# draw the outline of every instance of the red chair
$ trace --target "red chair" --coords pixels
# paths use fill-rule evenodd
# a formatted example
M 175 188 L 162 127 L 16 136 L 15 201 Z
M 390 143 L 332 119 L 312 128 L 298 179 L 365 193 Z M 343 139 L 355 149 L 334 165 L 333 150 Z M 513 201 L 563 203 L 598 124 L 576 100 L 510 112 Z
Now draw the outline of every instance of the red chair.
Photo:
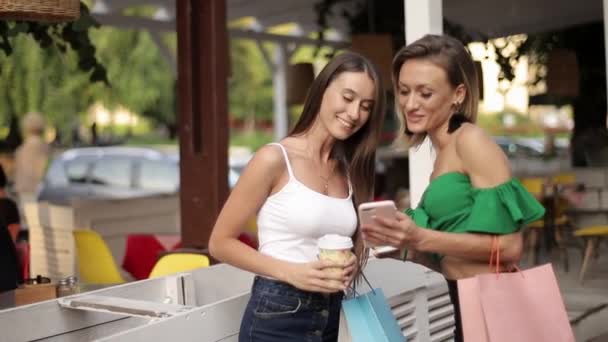
M 165 247 L 159 242 L 155 236 L 148 234 L 132 234 L 127 237 L 126 250 L 122 265 L 123 269 L 129 272 L 136 280 L 147 279 L 152 269 L 156 263 L 160 254 L 166 251 Z
M 21 280 L 19 281 L 23 281 L 26 279 L 30 278 L 29 270 L 30 258 L 30 247 L 28 242 L 24 241 L 20 241 L 15 244 L 15 246 L 17 253 L 20 265 L 19 264 Z
M 256 249 L 258 248 L 258 244 L 256 240 L 251 234 L 245 233 L 241 233 L 238 238 L 240 241 L 246 244 L 254 249 Z

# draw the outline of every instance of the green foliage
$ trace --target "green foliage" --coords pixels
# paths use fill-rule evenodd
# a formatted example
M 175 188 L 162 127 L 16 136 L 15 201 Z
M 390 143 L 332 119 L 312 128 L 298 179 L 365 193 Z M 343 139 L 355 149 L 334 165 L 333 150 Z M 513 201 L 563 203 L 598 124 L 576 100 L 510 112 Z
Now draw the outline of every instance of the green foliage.
M 76 52 L 78 57 L 78 68 L 83 71 L 89 74 L 91 83 L 99 81 L 107 84 L 106 72 L 104 66 L 99 63 L 95 56 L 95 47 L 91 42 L 88 33 L 91 28 L 99 26 L 90 14 L 87 6 L 81 2 L 80 7 L 81 16 L 76 21 L 64 23 L 44 23 L 25 21 L 0 21 L 0 48 L 6 56 L 10 56 L 13 52 L 14 48 L 12 40 L 18 36 L 25 35 L 30 35 L 42 49 L 47 49 L 54 47 L 61 53 L 65 53 L 70 49 Z
M 98 58 L 107 67 L 109 80 L 113 87 L 100 90 L 96 95 L 109 109 L 120 105 L 133 112 L 142 114 L 160 124 L 166 125 L 175 123 L 175 81 L 170 67 L 162 58 L 157 47 L 147 31 L 125 30 L 108 27 L 104 27 L 91 34 L 93 40 L 98 49 Z
M 229 87 L 229 106 L 231 116 L 235 118 L 252 120 L 261 119 L 272 120 L 273 108 L 272 73 L 269 69 L 254 41 L 236 39 L 230 41 L 231 69 L 231 76 L 228 83 Z
M 245 132 L 241 133 L 232 133 L 230 137 L 230 146 L 246 146 L 250 148 L 255 151 L 264 145 L 269 143 L 273 141 L 273 136 L 271 133 L 259 132 Z
M 11 116 L 20 117 L 30 111 L 39 111 L 45 114 L 49 122 L 64 131 L 68 129 L 74 115 L 83 111 L 94 101 L 95 89 L 105 88 L 102 83 L 90 83 L 90 76 L 78 69 L 78 56 L 72 51 L 67 51 L 63 54 L 57 53 L 51 49 L 42 49 L 32 36 L 20 35 L 11 39 L 11 56 L 0 55 L 0 66 L 2 70 L 0 77 L 0 115 L 6 125 Z
M 44 48 L 30 35 L 20 34 L 10 39 L 11 54 L 7 56 L 0 54 L 0 116 L 6 126 L 11 116 L 20 117 L 29 111 L 38 111 L 43 113 L 49 122 L 66 136 L 77 117 L 84 115 L 93 103 L 100 102 L 111 108 L 120 105 L 150 118 L 156 124 L 171 125 L 175 123 L 175 109 L 174 78 L 169 67 L 161 57 L 157 47 L 146 31 L 127 31 L 106 27 L 91 32 L 91 44 L 95 44 L 97 54 L 95 58 L 106 67 L 111 86 L 105 86 L 103 82 L 91 82 L 91 75 L 80 68 L 82 60 L 81 53 L 70 49 L 61 52 L 55 44 Z
M 20 117 L 29 111 L 38 111 L 44 114 L 51 125 L 56 127 L 62 135 L 67 136 L 76 119 L 85 115 L 92 104 L 100 103 L 111 109 L 121 106 L 150 120 L 151 124 L 175 128 L 176 118 L 176 82 L 172 71 L 148 32 L 104 27 L 100 28 L 90 15 L 86 6 L 82 3 L 82 17 L 73 23 L 45 24 L 29 22 L 0 22 L 0 121 L 6 127 L 11 116 Z M 251 121 L 272 119 L 273 109 L 272 73 L 255 43 L 249 40 L 231 40 L 232 75 L 229 81 L 229 107 L 231 116 Z M 149 6 L 138 6 L 129 9 L 127 14 L 146 17 L 154 13 L 154 8 Z M 161 35 L 162 40 L 168 45 L 170 53 L 177 54 L 177 41 L 175 32 Z M 235 138 L 240 141 L 257 143 L 259 139 L 247 136 Z M 273 46 L 267 46 L 270 56 Z M 138 133 L 136 129 L 128 133 Z

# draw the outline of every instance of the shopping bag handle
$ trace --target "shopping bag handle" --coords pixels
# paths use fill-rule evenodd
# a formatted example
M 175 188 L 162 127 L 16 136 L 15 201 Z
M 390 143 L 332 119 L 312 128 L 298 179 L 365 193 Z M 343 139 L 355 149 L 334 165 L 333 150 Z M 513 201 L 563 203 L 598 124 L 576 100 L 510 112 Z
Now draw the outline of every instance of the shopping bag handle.
M 375 295 L 376 293 L 373 286 L 371 284 L 367 278 L 362 270 L 359 273 L 367 284 L 371 290 L 371 292 Z M 357 292 L 355 283 L 354 280 L 351 284 L 350 288 L 356 297 L 361 295 Z
M 500 242 L 497 235 L 493 235 L 492 238 L 492 243 L 491 254 L 489 264 L 490 271 L 495 273 L 498 279 L 500 272 Z M 514 262 L 511 266 L 519 273 L 524 276 L 523 272 L 519 268 Z M 493 267 L 495 268 L 493 271 Z

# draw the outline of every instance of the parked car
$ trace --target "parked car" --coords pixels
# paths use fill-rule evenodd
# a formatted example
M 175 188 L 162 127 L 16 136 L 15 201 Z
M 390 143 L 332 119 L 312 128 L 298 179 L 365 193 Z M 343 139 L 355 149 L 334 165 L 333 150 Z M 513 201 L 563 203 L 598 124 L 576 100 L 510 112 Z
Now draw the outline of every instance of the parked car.
M 501 136 L 493 137 L 497 143 L 503 150 L 509 159 L 513 174 L 517 176 L 538 175 L 550 174 L 561 170 L 568 169 L 570 164 L 570 159 L 567 147 L 565 148 L 557 148 L 557 154 L 550 156 L 546 156 L 544 152 L 544 145 L 542 140 L 533 138 L 516 138 Z
M 75 199 L 93 199 L 126 198 L 157 194 L 173 194 L 179 191 L 179 155 L 177 149 L 167 150 L 159 150 L 151 148 L 133 147 L 91 147 L 70 149 L 55 157 L 49 167 L 39 190 L 38 200 L 59 203 L 67 203 Z M 228 181 L 231 188 L 236 184 L 240 174 L 236 169 L 242 169 L 241 163 L 235 163 L 235 167 L 229 167 Z
M 517 139 L 509 137 L 501 136 L 494 137 L 497 144 L 502 148 L 506 155 L 510 158 L 522 157 L 539 158 L 543 158 L 544 148 L 542 141 L 531 139 Z

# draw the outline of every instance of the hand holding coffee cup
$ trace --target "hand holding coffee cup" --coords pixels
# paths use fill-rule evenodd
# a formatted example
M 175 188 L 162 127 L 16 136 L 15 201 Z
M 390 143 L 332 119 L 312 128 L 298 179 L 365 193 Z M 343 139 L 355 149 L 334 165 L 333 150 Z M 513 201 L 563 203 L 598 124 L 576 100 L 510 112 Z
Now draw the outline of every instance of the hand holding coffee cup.
M 343 265 L 347 265 L 347 264 L 353 256 L 352 250 L 353 246 L 352 238 L 335 234 L 326 234 L 318 240 L 319 254 L 319 259 L 337 262 Z M 333 267 L 326 269 L 337 277 L 339 277 L 344 274 L 344 267 Z M 341 285 L 341 282 L 333 280 L 337 286 Z

